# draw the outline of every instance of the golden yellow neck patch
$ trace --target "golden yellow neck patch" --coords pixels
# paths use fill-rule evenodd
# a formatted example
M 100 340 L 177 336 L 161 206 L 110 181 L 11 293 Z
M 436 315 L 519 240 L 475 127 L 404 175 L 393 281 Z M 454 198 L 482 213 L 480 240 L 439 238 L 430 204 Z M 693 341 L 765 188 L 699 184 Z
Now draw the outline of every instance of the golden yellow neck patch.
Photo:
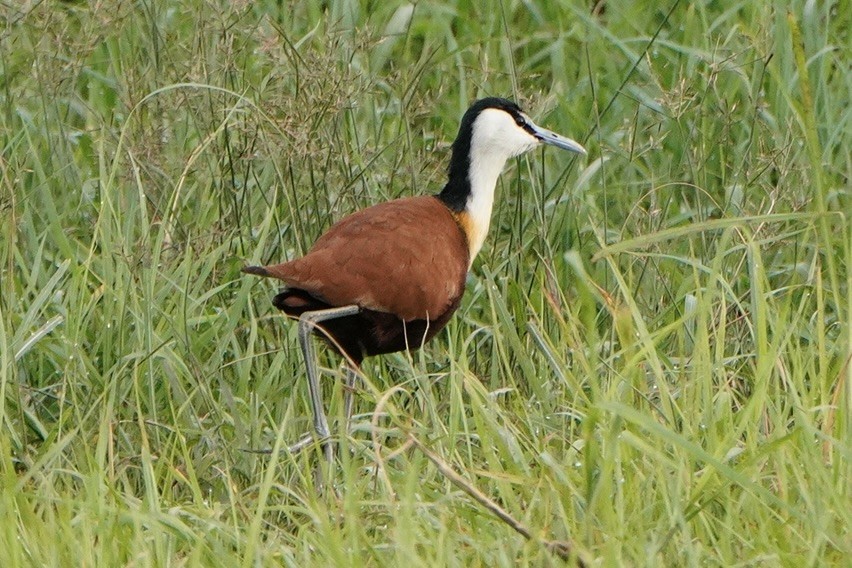
M 469 263 L 471 264 L 479 251 L 485 239 L 488 230 L 487 226 L 482 226 L 471 213 L 465 210 L 452 213 L 455 219 L 465 236 L 468 247 L 470 258 Z

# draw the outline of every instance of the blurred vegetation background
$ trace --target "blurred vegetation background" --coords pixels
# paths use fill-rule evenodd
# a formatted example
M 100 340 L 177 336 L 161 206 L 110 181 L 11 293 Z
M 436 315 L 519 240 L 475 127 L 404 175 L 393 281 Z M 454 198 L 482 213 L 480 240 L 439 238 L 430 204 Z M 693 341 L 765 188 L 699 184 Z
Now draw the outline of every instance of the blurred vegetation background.
M 413 435 L 531 529 L 536 538 L 573 541 L 576 553 L 592 565 L 840 566 L 852 551 L 850 338 L 852 231 L 850 227 L 850 11 L 837 2 L 606 2 L 557 1 L 445 2 L 151 0 L 0 3 L 0 540 L 8 566 L 409 565 L 413 566 L 548 565 L 561 562 L 534 540 L 526 542 L 456 487 L 405 436 Z M 239 274 L 242 265 L 297 257 L 337 218 L 383 199 L 440 191 L 460 116 L 475 98 L 494 95 L 516 99 L 539 124 L 585 143 L 588 160 L 542 151 L 513 162 L 501 179 L 490 237 L 472 269 L 463 306 L 446 331 L 421 351 L 368 361 L 352 435 L 340 434 L 340 461 L 322 473 L 332 482 L 321 492 L 315 486 L 316 451 L 281 451 L 311 425 L 295 331 L 269 304 L 274 286 Z M 330 412 L 342 414 L 337 360 L 323 356 Z

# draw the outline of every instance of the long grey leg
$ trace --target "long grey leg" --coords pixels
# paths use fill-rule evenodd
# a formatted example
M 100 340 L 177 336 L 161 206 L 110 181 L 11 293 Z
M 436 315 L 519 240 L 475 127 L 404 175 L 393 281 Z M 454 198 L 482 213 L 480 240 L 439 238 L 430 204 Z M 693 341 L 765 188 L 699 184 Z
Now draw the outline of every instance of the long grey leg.
M 349 363 L 347 361 L 344 365 L 344 370 L 346 377 L 344 395 L 344 403 L 345 423 L 348 432 L 348 430 L 352 415 L 353 405 L 353 401 L 355 386 L 358 380 L 358 371 Z
M 354 315 L 361 311 L 357 305 L 351 305 L 320 310 L 304 312 L 299 318 L 299 339 L 305 362 L 308 379 L 309 396 L 312 410 L 314 430 L 319 440 L 325 440 L 330 436 L 330 432 L 327 419 L 323 408 L 321 391 L 314 352 L 310 335 L 318 324 L 323 321 Z M 289 449 L 296 452 L 310 443 L 310 439 L 305 437 Z M 333 459 L 333 450 L 331 444 L 324 444 L 324 455 L 329 462 Z

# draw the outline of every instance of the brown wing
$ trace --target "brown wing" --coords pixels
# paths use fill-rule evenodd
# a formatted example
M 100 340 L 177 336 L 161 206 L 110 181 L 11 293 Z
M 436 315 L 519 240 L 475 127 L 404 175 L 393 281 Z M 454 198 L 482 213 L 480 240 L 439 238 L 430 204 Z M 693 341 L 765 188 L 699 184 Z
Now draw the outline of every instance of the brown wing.
M 462 295 L 469 261 L 469 253 L 465 238 L 449 209 L 435 197 L 424 196 L 394 200 L 362 210 L 342 219 L 321 236 L 306 256 L 286 263 L 248 271 L 278 278 L 291 287 L 305 290 L 318 299 L 332 306 L 356 304 L 364 308 L 394 314 L 406 321 L 438 318 Z

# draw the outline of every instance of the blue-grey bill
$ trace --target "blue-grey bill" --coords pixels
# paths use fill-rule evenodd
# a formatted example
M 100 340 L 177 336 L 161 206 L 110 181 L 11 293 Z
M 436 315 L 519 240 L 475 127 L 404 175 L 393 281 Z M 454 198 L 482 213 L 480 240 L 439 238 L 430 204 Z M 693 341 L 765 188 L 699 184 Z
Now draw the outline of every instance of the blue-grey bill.
M 533 124 L 530 124 L 536 137 L 540 139 L 543 143 L 555 146 L 569 151 L 578 153 L 584 155 L 588 154 L 582 145 L 575 141 Z

